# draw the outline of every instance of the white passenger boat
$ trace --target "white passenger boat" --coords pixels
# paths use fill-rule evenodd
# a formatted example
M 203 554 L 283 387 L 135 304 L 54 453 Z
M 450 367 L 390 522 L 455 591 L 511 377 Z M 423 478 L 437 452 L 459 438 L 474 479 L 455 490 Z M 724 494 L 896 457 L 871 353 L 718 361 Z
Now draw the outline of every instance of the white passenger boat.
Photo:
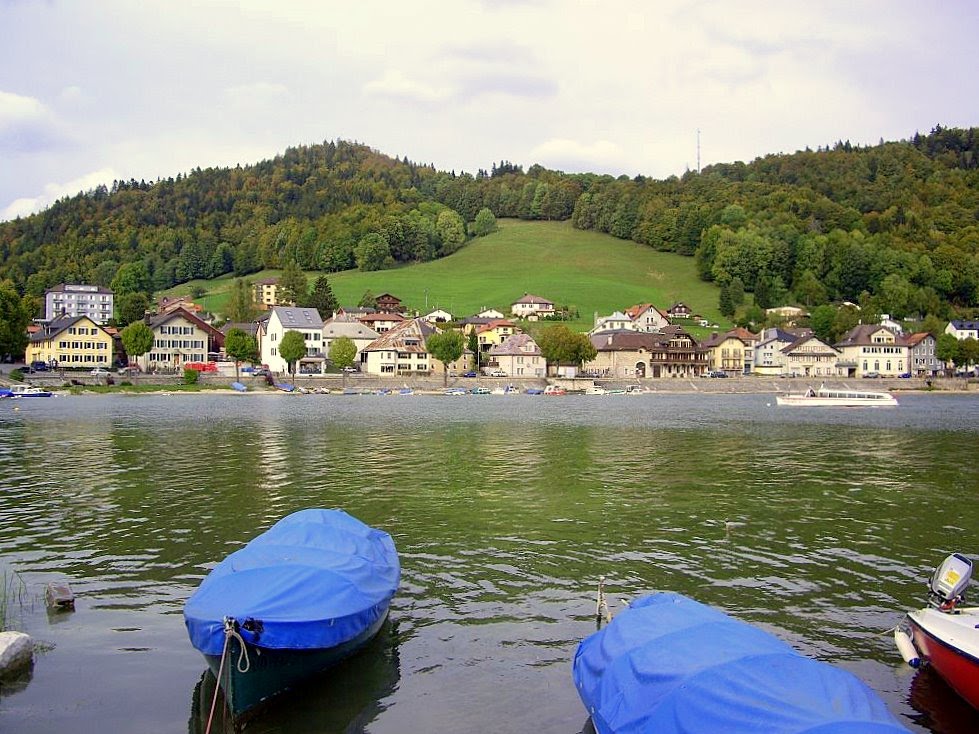
M 780 395 L 776 397 L 777 404 L 781 406 L 833 407 L 896 407 L 898 403 L 895 397 L 887 391 L 870 391 L 839 388 L 828 388 L 822 385 L 818 390 L 810 388 L 803 394 Z

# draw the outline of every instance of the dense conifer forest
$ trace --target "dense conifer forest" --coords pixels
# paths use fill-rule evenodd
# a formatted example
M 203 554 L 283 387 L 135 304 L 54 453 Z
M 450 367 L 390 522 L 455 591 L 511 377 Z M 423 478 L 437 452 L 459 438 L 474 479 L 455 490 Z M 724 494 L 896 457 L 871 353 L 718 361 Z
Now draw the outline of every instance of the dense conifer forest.
M 977 130 L 936 127 L 929 134 L 863 148 L 841 141 L 821 149 L 765 156 L 749 163 L 718 164 L 664 180 L 567 173 L 502 161 L 474 174 L 440 171 L 345 140 L 291 148 L 273 159 L 248 166 L 201 169 L 156 182 L 122 181 L 63 199 L 41 213 L 0 224 L 0 280 L 9 280 L 20 295 L 37 296 L 59 282 L 87 282 L 111 287 L 120 294 L 152 293 L 195 278 L 211 278 L 228 273 L 243 275 L 292 263 L 309 271 L 374 270 L 444 257 L 492 228 L 496 218 L 567 220 L 578 228 L 599 231 L 659 250 L 695 257 L 700 278 L 755 294 L 752 302 L 761 307 L 794 303 L 810 307 L 851 300 L 900 317 L 931 315 L 942 319 L 975 315 L 979 299 L 979 136 Z

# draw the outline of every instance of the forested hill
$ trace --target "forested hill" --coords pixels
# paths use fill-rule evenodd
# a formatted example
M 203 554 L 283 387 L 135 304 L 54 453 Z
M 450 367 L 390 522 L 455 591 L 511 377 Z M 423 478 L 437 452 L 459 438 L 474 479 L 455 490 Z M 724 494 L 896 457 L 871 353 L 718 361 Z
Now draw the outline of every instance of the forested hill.
M 979 295 L 979 136 L 975 130 L 936 128 L 926 135 L 864 148 L 840 142 L 825 149 L 767 156 L 748 163 L 719 164 L 665 180 L 562 173 L 533 166 L 526 170 L 505 161 L 475 175 L 440 171 L 345 141 L 292 148 L 276 158 L 246 167 L 200 170 L 158 182 L 120 182 L 61 200 L 39 215 L 0 224 L 0 279 L 10 279 L 21 293 L 37 295 L 58 282 L 90 282 L 128 291 L 153 292 L 193 278 L 208 278 L 230 272 L 243 275 L 295 261 L 305 270 L 376 269 L 446 256 L 492 224 L 492 216 L 531 219 L 571 219 L 575 227 L 600 231 L 657 249 L 696 257 L 700 276 L 723 286 L 738 281 L 762 306 L 793 302 L 809 306 L 840 300 L 863 301 L 892 314 L 974 315 Z

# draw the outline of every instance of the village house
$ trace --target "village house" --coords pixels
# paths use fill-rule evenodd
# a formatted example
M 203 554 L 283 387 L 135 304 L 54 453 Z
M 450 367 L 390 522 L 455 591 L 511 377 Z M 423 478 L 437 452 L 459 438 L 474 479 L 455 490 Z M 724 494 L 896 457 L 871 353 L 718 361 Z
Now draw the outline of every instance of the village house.
M 777 317 L 785 326 L 790 327 L 795 325 L 798 320 L 809 315 L 804 309 L 793 306 L 781 306 L 777 307 L 769 308 L 765 311 L 767 317 Z
M 361 357 L 362 371 L 368 374 L 379 376 L 389 376 L 427 375 L 437 368 L 441 371 L 442 364 L 433 358 L 427 351 L 426 340 L 430 335 L 437 333 L 437 329 L 420 317 L 403 321 L 363 348 Z
M 598 376 L 610 378 L 638 378 L 647 376 L 649 361 L 656 345 L 657 339 L 653 334 L 631 330 L 597 332 L 590 335 L 590 340 L 596 351 L 596 357 L 583 365 L 586 371 Z
M 26 359 L 29 364 L 39 361 L 44 362 L 53 367 L 78 368 L 108 367 L 113 361 L 113 338 L 109 331 L 87 315 L 61 315 L 42 325 L 30 337 L 26 352 Z
M 811 334 L 807 334 L 782 348 L 784 372 L 793 376 L 818 377 L 845 376 L 846 372 L 845 368 L 838 367 L 839 351 Z
M 679 326 L 667 326 L 662 333 L 653 333 L 630 331 L 605 332 L 592 335 L 590 339 L 597 352 L 596 358 L 584 365 L 585 369 L 599 375 L 614 378 L 672 377 L 677 378 L 695 377 L 704 374 L 708 368 L 707 351 L 699 346 L 692 336 Z
M 736 336 L 741 339 L 744 344 L 744 366 L 743 370 L 745 374 L 751 373 L 754 365 L 754 353 L 755 347 L 760 343 L 760 336 L 743 327 L 737 327 L 727 332 L 730 335 Z
M 375 298 L 376 307 L 379 312 L 394 314 L 402 314 L 403 311 L 401 299 L 389 293 L 383 293 Z
M 745 361 L 745 343 L 740 337 L 733 333 L 727 333 L 723 334 L 713 333 L 709 338 L 701 342 L 700 346 L 707 351 L 708 367 L 711 371 L 720 371 L 732 375 L 743 373 Z
M 509 320 L 502 319 L 498 319 L 481 326 L 476 329 L 477 339 L 480 352 L 484 354 L 488 352 L 493 347 L 501 344 L 505 340 L 515 334 L 519 333 L 521 330 Z
M 659 332 L 666 326 L 670 325 L 669 316 L 651 304 L 647 303 L 641 303 L 628 308 L 624 313 L 632 320 L 635 329 L 639 331 L 652 333 Z
M 937 341 L 933 335 L 928 332 L 918 332 L 907 336 L 905 340 L 909 350 L 909 371 L 912 375 L 920 377 L 933 377 L 943 372 L 944 364 L 934 355 Z
M 470 316 L 462 319 L 458 322 L 463 334 L 467 336 L 471 333 L 486 325 L 498 320 L 502 320 L 503 317 L 496 318 L 477 316 Z
M 811 330 L 791 331 L 777 327 L 771 327 L 763 330 L 759 336 L 760 340 L 755 346 L 753 352 L 753 372 L 765 376 L 776 376 L 788 374 L 785 362 L 785 356 L 782 350 L 802 337 L 811 334 Z
M 862 324 L 855 327 L 833 346 L 842 353 L 837 360 L 837 366 L 841 368 L 840 374 L 849 377 L 860 377 L 878 375 L 884 377 L 895 377 L 905 373 L 909 368 L 909 350 L 901 338 L 886 327 L 874 324 Z
M 497 319 L 504 319 L 506 315 L 496 309 L 490 308 L 485 308 L 475 315 L 480 318 Z
M 97 324 L 104 324 L 111 320 L 114 314 L 114 295 L 112 290 L 96 285 L 62 283 L 44 291 L 44 321 L 50 321 L 62 315 L 73 316 L 85 315 Z
M 596 312 L 593 327 L 588 333 L 589 336 L 598 333 L 603 332 L 624 330 L 633 331 L 637 330 L 636 325 L 631 317 L 620 311 L 617 311 L 608 316 L 600 317 Z
M 448 323 L 453 321 L 453 317 L 451 313 L 443 309 L 436 309 L 424 315 L 423 318 L 430 323 L 434 324 L 441 323 Z
M 545 377 L 547 372 L 545 360 L 538 345 L 529 334 L 519 333 L 507 337 L 502 343 L 492 346 L 488 354 L 490 361 L 487 366 L 503 372 L 508 376 L 517 377 Z
M 392 312 L 376 312 L 362 315 L 357 317 L 359 321 L 379 334 L 382 334 L 391 330 L 402 324 L 406 319 L 400 314 Z
M 690 308 L 685 304 L 681 302 L 677 302 L 670 307 L 667 311 L 667 315 L 670 319 L 683 318 L 691 318 L 692 312 Z
M 284 303 L 280 298 L 279 279 L 275 277 L 256 280 L 253 285 L 254 300 L 257 305 L 264 309 L 270 309 L 276 306 L 290 306 L 294 304 L 290 303 Z
M 899 336 L 903 336 L 904 332 L 903 326 L 888 314 L 881 314 L 879 324 L 889 329 L 897 335 Z
M 378 338 L 379 334 L 352 315 L 336 315 L 324 323 L 322 329 L 323 341 L 322 346 L 324 355 L 328 358 L 330 348 L 334 341 L 342 337 L 347 337 L 353 342 L 357 350 L 354 363 L 360 363 L 363 349 Z
M 191 312 L 179 307 L 165 313 L 148 315 L 145 321 L 154 334 L 154 342 L 150 352 L 139 357 L 136 361 L 144 371 L 167 370 L 178 370 L 188 363 L 203 363 L 208 361 L 210 353 L 218 353 L 224 346 L 224 334 Z
M 157 313 L 164 313 L 178 308 L 182 308 L 187 311 L 196 314 L 200 314 L 203 310 L 202 306 L 193 302 L 191 296 L 183 295 L 185 296 L 163 296 L 158 299 L 157 304 Z
M 961 341 L 970 338 L 979 340 L 979 321 L 953 320 L 946 326 L 944 333 L 951 334 Z
M 695 377 L 703 375 L 708 369 L 708 352 L 681 326 L 671 325 L 663 328 L 662 335 L 656 335 L 653 352 L 650 358 L 648 376 L 656 378 L 663 377 Z
M 303 335 L 306 351 L 295 366 L 295 372 L 323 372 L 325 365 L 325 356 L 323 352 L 323 322 L 318 311 L 314 308 L 274 306 L 267 321 L 259 322 L 259 345 L 262 364 L 267 365 L 270 370 L 277 373 L 286 373 L 290 371 L 290 366 L 278 351 L 286 331 L 296 331 Z
M 511 304 L 511 314 L 516 317 L 534 321 L 538 320 L 543 317 L 553 316 L 555 313 L 554 303 L 548 300 L 531 294 L 524 294 L 524 296 Z

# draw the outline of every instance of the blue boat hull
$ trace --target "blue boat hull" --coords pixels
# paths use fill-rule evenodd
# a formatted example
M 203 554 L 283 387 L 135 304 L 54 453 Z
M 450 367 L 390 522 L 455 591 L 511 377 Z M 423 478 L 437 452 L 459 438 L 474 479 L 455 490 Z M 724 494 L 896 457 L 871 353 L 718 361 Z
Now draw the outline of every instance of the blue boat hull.
M 241 643 L 234 637 L 230 642 L 227 657 L 220 675 L 221 656 L 205 655 L 208 665 L 223 691 L 226 704 L 233 716 L 240 720 L 249 718 L 259 711 L 267 702 L 299 685 L 308 679 L 331 668 L 341 661 L 357 652 L 376 636 L 387 617 L 386 609 L 384 614 L 373 624 L 356 637 L 342 644 L 326 649 L 283 649 L 261 648 L 246 643 L 248 664 L 246 672 L 240 672 L 238 665 L 241 654 Z

